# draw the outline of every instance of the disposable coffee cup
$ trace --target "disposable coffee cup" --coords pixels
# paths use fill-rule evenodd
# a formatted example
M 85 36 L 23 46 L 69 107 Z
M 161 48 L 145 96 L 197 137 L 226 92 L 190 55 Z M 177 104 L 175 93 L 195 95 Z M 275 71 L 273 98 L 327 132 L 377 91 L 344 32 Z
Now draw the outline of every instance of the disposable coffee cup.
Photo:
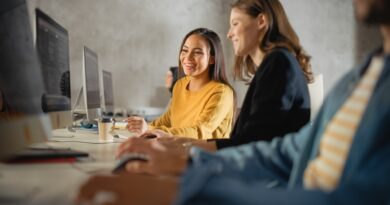
M 110 133 L 113 124 L 111 120 L 112 119 L 107 118 L 103 118 L 101 119 L 100 119 L 98 124 L 99 134 L 99 141 L 102 142 L 113 142 L 114 138 Z

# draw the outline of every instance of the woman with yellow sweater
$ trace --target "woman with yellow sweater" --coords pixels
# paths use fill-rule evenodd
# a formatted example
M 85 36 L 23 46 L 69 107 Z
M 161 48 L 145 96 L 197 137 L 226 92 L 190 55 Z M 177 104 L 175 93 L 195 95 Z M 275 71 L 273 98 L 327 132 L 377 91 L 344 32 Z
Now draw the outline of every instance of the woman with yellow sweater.
M 185 37 L 182 42 L 179 58 L 179 73 L 186 76 L 178 80 L 173 89 L 172 98 L 171 102 L 166 113 L 153 121 L 148 125 L 142 117 L 132 117 L 128 118 L 128 127 L 129 131 L 141 134 L 148 130 L 161 130 L 173 135 L 185 136 L 197 139 L 206 139 L 227 138 L 231 133 L 235 102 L 235 94 L 233 89 L 228 82 L 225 71 L 225 66 L 222 48 L 220 39 L 216 33 L 208 29 L 202 28 L 198 28 L 188 33 Z

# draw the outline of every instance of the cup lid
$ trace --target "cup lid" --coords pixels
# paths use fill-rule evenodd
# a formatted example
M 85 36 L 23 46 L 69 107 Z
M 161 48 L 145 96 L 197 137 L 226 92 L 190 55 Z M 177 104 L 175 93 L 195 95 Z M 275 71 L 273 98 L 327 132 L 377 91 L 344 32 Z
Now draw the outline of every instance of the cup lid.
M 111 122 L 111 119 L 109 118 L 102 118 L 101 117 L 100 122 L 104 123 Z

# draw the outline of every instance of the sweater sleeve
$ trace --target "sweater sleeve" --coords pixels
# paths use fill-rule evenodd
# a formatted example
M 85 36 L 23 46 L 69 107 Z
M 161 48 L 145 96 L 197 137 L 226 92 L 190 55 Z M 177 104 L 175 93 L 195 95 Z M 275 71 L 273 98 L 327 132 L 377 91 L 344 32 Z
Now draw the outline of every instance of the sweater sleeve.
M 160 126 L 156 128 L 177 136 L 184 136 L 193 138 L 198 139 L 207 139 L 211 138 L 212 133 L 221 123 L 224 120 L 228 113 L 232 111 L 233 107 L 233 94 L 231 89 L 227 87 L 223 87 L 223 88 L 213 94 L 207 102 L 204 107 L 200 115 L 191 126 L 185 127 L 178 127 Z
M 283 130 L 279 127 L 285 124 L 285 121 L 294 103 L 294 98 L 297 92 L 303 92 L 302 90 L 308 88 L 303 88 L 301 83 L 296 82 L 300 80 L 304 80 L 300 73 L 297 73 L 301 70 L 294 67 L 298 66 L 298 64 L 293 62 L 284 52 L 273 52 L 266 58 L 261 66 L 257 71 L 253 80 L 255 85 L 252 93 L 249 93 L 252 97 L 249 113 L 249 115 L 243 125 L 239 132 L 234 133 L 230 139 L 217 139 L 216 144 L 219 149 L 221 148 L 240 145 L 255 141 L 262 140 L 270 141 L 275 137 L 284 135 Z

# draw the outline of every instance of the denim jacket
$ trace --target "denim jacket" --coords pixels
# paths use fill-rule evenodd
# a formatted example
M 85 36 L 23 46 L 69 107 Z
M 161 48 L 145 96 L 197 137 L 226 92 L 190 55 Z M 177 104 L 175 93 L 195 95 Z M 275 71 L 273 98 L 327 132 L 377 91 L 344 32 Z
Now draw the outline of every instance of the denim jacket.
M 289 134 L 282 138 L 276 138 L 270 142 L 257 142 L 233 148 L 224 149 L 214 154 L 208 153 L 196 148 L 191 148 L 192 163 L 182 178 L 179 196 L 175 204 L 313 204 L 390 204 L 390 56 L 384 56 L 384 68 L 364 113 L 361 122 L 356 131 L 344 169 L 338 185 L 332 192 L 325 192 L 318 190 L 306 190 L 303 186 L 303 174 L 309 162 L 317 156 L 319 144 L 325 128 L 334 115 L 351 94 L 371 61 L 372 54 L 362 66 L 352 70 L 341 79 L 327 97 L 313 125 L 307 125 L 298 132 Z

